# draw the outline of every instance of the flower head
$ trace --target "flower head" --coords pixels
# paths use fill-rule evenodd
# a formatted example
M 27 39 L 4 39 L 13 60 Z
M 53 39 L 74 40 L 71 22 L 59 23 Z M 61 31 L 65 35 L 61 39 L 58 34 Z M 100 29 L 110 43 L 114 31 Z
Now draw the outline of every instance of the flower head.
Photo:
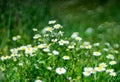
M 59 24 L 55 24 L 53 27 L 56 29 L 62 28 L 63 27 Z
M 87 71 L 83 72 L 83 75 L 86 76 L 90 76 L 91 74 L 91 72 Z
M 64 61 L 65 60 L 69 60 L 71 58 L 68 56 L 63 56 Z
M 95 67 L 95 70 L 99 72 L 105 71 L 105 68 L 100 66 L 99 67 Z
M 102 54 L 99 52 L 93 52 L 93 55 L 96 56 L 100 56 Z
M 114 59 L 114 56 L 111 54 L 109 54 L 105 57 L 109 59 Z
M 40 80 L 36 80 L 33 82 L 43 82 Z
M 99 66 L 102 67 L 107 67 L 107 64 L 105 63 L 100 63 Z
M 52 20 L 48 22 L 48 24 L 52 24 L 56 23 L 56 20 Z
M 116 76 L 117 74 L 115 72 L 111 72 L 110 75 L 111 76 Z
M 55 50 L 54 49 L 52 53 L 55 55 L 59 55 L 59 52 Z
M 60 68 L 56 68 L 56 73 L 60 75 L 63 74 L 67 73 L 66 72 L 66 69 L 62 67 L 63 68 L 58 67 Z
M 110 61 L 109 63 L 110 65 L 114 65 L 118 62 L 114 61 Z

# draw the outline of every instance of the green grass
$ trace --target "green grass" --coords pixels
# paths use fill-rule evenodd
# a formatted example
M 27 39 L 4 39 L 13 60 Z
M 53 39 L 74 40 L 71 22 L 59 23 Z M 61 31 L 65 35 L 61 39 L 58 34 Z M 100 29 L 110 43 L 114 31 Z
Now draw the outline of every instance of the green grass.
M 41 49 L 35 52 L 36 56 L 32 57 L 24 57 L 25 53 L 20 51 L 19 53 L 23 56 L 19 57 L 21 58 L 17 58 L 17 61 L 13 61 L 12 59 L 3 61 L 0 60 L 0 69 L 4 75 L 5 77 L 5 82 L 20 82 L 24 82 L 35 81 L 36 78 L 40 79 L 44 82 L 51 82 L 51 78 L 53 82 L 68 82 L 70 81 L 66 78 L 68 77 L 72 77 L 73 81 L 78 82 L 119 82 L 120 80 L 120 73 L 119 68 L 120 58 L 119 53 L 117 54 L 114 53 L 114 50 L 120 51 L 120 47 L 115 47 L 116 44 L 120 45 L 120 21 L 120 17 L 119 4 L 118 4 L 114 1 L 109 2 L 101 5 L 95 2 L 93 3 L 86 2 L 85 4 L 84 0 L 81 4 L 78 0 L 64 1 L 59 1 L 51 2 L 55 0 L 46 2 L 45 0 L 43 1 L 32 1 L 34 0 L 26 1 L 18 1 L 10 0 L 3 11 L 0 10 L 0 52 L 1 56 L 8 55 L 10 55 L 10 49 L 19 47 L 23 45 L 27 45 L 30 44 L 34 46 L 38 45 L 36 40 L 33 40 L 33 37 L 34 33 L 31 28 L 38 28 L 40 33 L 43 28 L 48 25 L 48 21 L 54 19 L 63 26 L 63 31 L 65 32 L 63 37 L 56 37 L 60 40 L 61 39 L 66 39 L 70 41 L 70 42 L 74 41 L 73 42 L 77 43 L 77 45 L 74 49 L 70 51 L 66 51 L 66 49 L 68 45 L 62 48 L 57 44 L 53 44 L 51 48 L 51 52 L 56 49 L 60 52 L 59 56 L 49 56 L 48 53 L 44 53 Z M 92 75 L 88 77 L 83 76 L 82 71 L 83 73 L 83 68 L 87 66 L 94 67 L 100 63 L 105 61 L 108 65 L 108 60 L 104 57 L 110 53 L 113 54 L 117 63 L 115 66 L 109 66 L 113 68 L 114 68 L 117 75 L 116 77 L 110 77 L 109 74 L 105 74 L 105 72 L 95 74 L 98 76 Z M 93 44 L 98 42 L 101 44 L 98 48 L 94 47 L 93 48 L 89 50 L 83 49 L 79 49 L 79 46 L 86 41 L 90 42 L 92 46 L 94 45 Z M 79 32 L 79 36 L 83 38 L 82 42 L 80 43 L 75 41 L 70 38 L 69 38 L 73 32 Z M 56 67 L 62 67 L 66 68 L 66 73 L 62 75 L 58 75 L 55 71 Z M 100 58 L 100 60 L 93 56 L 92 53 L 95 51 L 99 51 L 103 54 Z M 42 37 L 40 41 L 40 42 L 50 44 L 49 40 L 51 40 L 51 36 L 46 38 Z M 20 35 L 22 39 L 15 41 L 12 40 L 13 36 L 17 36 L 15 35 Z M 65 61 L 61 58 L 65 55 L 69 55 L 71 59 L 67 61 Z M 50 71 L 45 68 L 48 66 L 53 66 L 53 69 Z M 24 66 L 21 67 L 17 65 L 20 62 L 24 62 Z M 104 52 L 102 48 L 106 48 L 111 49 L 107 52 Z M 34 63 L 35 65 L 36 63 L 39 65 L 39 69 L 35 69 Z M 105 45 L 106 42 L 110 44 L 112 46 L 106 47 Z M 87 32 L 86 30 L 90 31 L 88 30 L 92 28 L 92 32 Z M 37 60 L 43 61 L 42 63 L 38 63 Z M 78 57 L 77 54 L 81 54 Z M 87 56 L 85 54 L 91 54 Z M 71 65 L 75 65 L 75 67 L 73 66 Z

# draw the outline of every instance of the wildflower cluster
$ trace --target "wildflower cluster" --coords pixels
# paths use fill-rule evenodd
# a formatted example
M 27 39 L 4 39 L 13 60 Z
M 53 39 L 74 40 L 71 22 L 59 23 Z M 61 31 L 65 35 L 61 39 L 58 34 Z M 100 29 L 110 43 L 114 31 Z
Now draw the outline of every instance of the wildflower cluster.
M 36 28 L 32 28 L 35 34 L 33 37 L 34 42 L 30 44 L 21 46 L 16 48 L 10 49 L 10 55 L 4 55 L 0 57 L 0 60 L 2 67 L 0 65 L 0 69 L 5 73 L 7 81 L 11 81 L 11 80 L 10 78 L 16 78 L 12 81 L 25 81 L 44 82 L 59 81 L 63 80 L 65 82 L 69 80 L 72 81 L 76 81 L 80 80 L 82 76 L 90 76 L 95 75 L 99 78 L 103 75 L 99 75 L 100 72 L 105 72 L 103 73 L 108 74 L 111 76 L 117 76 L 116 70 L 114 69 L 114 65 L 118 64 L 117 63 L 115 59 L 115 55 L 118 54 L 118 51 L 111 48 L 113 46 L 108 45 L 106 48 L 106 44 L 107 43 L 103 44 L 97 42 L 93 44 L 87 41 L 85 41 L 80 37 L 78 32 L 74 32 L 69 39 L 63 36 L 64 32 L 62 30 L 63 26 L 60 26 L 62 25 L 56 23 L 56 19 L 48 22 L 48 26 L 43 29 L 40 34 L 40 30 Z M 10 74 L 13 73 L 13 75 Z

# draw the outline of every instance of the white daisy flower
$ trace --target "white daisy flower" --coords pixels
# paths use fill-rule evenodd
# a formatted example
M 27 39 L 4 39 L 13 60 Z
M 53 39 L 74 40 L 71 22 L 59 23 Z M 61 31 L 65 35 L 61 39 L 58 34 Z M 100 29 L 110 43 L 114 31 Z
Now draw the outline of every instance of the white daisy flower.
M 92 47 L 92 45 L 83 46 L 87 49 L 91 49 Z
M 59 45 L 64 45 L 64 40 L 61 40 L 57 43 L 59 43 Z
M 23 63 L 21 62 L 18 63 L 19 66 L 23 66 Z
M 78 37 L 79 32 L 78 34 L 78 32 L 74 32 L 71 36 L 71 38 L 76 39 L 74 38 Z
M 107 67 L 107 64 L 105 63 L 101 63 L 100 62 L 99 67 Z
M 50 52 L 50 49 L 48 48 L 44 48 L 43 51 L 46 52 Z
M 41 49 L 46 47 L 47 44 L 39 44 L 37 47 Z
M 64 43 L 65 44 L 69 44 L 69 41 L 65 40 Z
M 86 67 L 85 66 L 84 71 L 89 71 L 90 72 L 94 69 L 91 67 Z
M 108 69 L 107 68 L 106 73 L 109 73 L 114 72 L 114 69 Z
M 21 39 L 21 36 L 19 35 L 15 36 L 19 39 Z
M 43 82 L 40 80 L 36 80 L 33 82 Z
M 51 32 L 52 32 L 53 28 L 51 27 L 46 27 L 46 29 L 44 30 Z
M 73 49 L 74 47 L 74 45 L 69 45 L 68 47 L 69 49 Z
M 25 53 L 28 54 L 33 54 L 31 53 L 35 52 L 34 48 L 30 47 L 28 47 L 25 49 Z
M 68 56 L 63 56 L 64 61 L 65 60 L 69 60 L 71 58 Z
M 102 54 L 99 52 L 93 52 L 93 55 L 96 56 L 100 56 Z
M 59 52 L 55 50 L 54 49 L 52 53 L 55 55 L 59 55 Z
M 110 61 L 109 63 L 110 65 L 114 65 L 118 63 L 115 61 Z
M 48 26 L 49 27 L 45 27 L 42 31 L 42 33 L 51 32 L 53 31 L 53 28 Z
M 36 28 L 31 29 L 34 31 L 38 31 L 38 29 Z
M 21 36 L 19 35 L 15 36 L 13 36 L 12 39 L 13 41 L 17 41 L 17 40 L 21 39 Z
M 86 76 L 90 76 L 91 74 L 91 72 L 87 71 L 83 72 L 83 75 Z
M 117 74 L 115 72 L 111 72 L 110 75 L 111 76 L 116 76 Z
M 59 41 L 57 40 L 59 39 L 53 39 L 50 41 L 55 42 Z
M 53 27 L 56 29 L 62 28 L 63 27 L 59 24 L 55 24 Z
M 104 51 L 109 51 L 109 49 L 107 48 L 103 48 Z
M 65 40 L 61 40 L 57 43 L 59 43 L 59 45 L 63 46 L 65 44 L 69 44 L 69 41 Z
M 63 36 L 64 32 L 60 31 L 59 30 L 58 35 Z
M 63 68 L 58 67 L 57 69 L 56 67 L 56 73 L 60 75 L 63 74 L 67 73 L 66 72 L 66 69 L 62 67 Z
M 83 39 L 80 37 L 76 37 L 75 40 L 80 41 Z
M 92 45 L 97 46 L 101 45 L 99 44 L 101 43 L 95 43 Z
M 33 37 L 33 39 L 37 39 L 41 37 L 41 35 L 39 34 L 35 34 Z
M 48 70 L 52 70 L 52 67 L 47 67 Z
M 56 20 L 52 20 L 48 22 L 48 24 L 52 24 L 56 23 Z
M 102 67 L 98 66 L 100 67 L 95 67 L 95 70 L 99 72 L 105 71 L 105 69 L 106 68 Z
M 114 56 L 111 54 L 109 54 L 105 57 L 109 59 L 114 59 Z

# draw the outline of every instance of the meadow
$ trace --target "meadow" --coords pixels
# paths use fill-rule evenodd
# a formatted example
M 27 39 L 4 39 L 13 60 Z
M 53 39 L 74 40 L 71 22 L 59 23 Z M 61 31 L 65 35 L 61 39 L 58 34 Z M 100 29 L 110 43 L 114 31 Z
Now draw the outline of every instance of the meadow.
M 81 1 L 77 0 L 72 0 L 68 1 L 68 0 L 63 1 L 57 0 L 59 1 L 52 0 L 46 1 L 48 0 L 39 1 L 35 0 L 24 1 L 6 0 L 5 1 L 1 0 L 0 8 L 2 8 L 0 11 L 0 70 L 0 82 L 119 82 L 120 80 L 120 52 L 119 54 L 120 48 L 120 12 L 119 10 L 120 6 L 117 2 L 118 0 L 105 1 L 93 0 L 91 2 L 82 0 Z M 7 1 L 7 5 L 6 2 Z

